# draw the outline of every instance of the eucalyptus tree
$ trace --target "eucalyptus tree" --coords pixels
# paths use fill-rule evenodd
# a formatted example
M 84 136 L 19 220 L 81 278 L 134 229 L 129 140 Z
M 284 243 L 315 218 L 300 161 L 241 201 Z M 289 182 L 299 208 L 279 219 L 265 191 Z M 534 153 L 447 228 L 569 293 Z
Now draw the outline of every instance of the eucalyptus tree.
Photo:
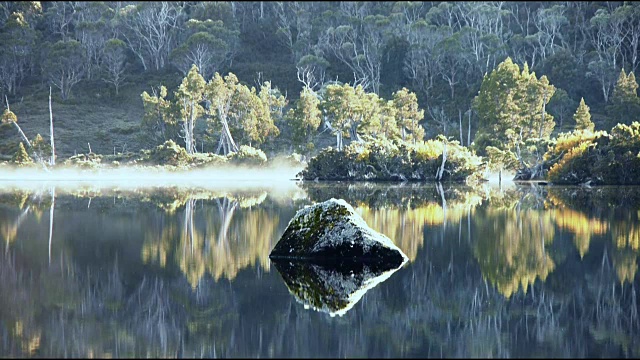
M 53 35 L 58 35 L 65 41 L 70 39 L 74 20 L 77 18 L 78 13 L 77 8 L 83 4 L 81 2 L 71 1 L 56 1 L 48 4 L 47 8 L 45 12 L 46 24 Z
M 555 124 L 553 117 L 546 112 L 546 106 L 555 92 L 555 87 L 548 82 L 545 75 L 538 79 L 525 63 L 522 69 L 508 57 L 495 69 L 484 77 L 480 90 L 474 101 L 474 106 L 479 118 L 479 127 L 476 137 L 475 146 L 479 153 L 484 153 L 488 145 L 503 151 L 512 152 L 517 160 L 521 170 L 528 170 L 533 178 L 541 175 L 542 167 L 542 156 L 546 149 L 542 149 L 549 138 Z
M 359 135 L 377 130 L 380 123 L 380 98 L 374 93 L 366 93 L 362 85 L 355 86 L 355 88 L 348 84 L 341 85 L 337 84 L 331 84 L 326 87 L 326 93 L 320 105 L 322 110 L 330 120 L 331 126 L 334 130 L 336 135 L 336 145 L 339 150 L 343 150 L 343 138 L 346 134 L 353 141 L 363 141 Z
M 162 1 L 164 2 L 147 2 L 136 5 L 128 5 L 121 9 L 117 19 L 125 26 L 121 33 L 130 50 L 139 58 L 145 70 L 152 66 L 156 71 L 167 66 L 168 57 L 175 45 L 175 36 L 182 14 L 182 3 Z
M 538 9 L 534 18 L 534 24 L 537 30 L 533 37 L 536 44 L 535 51 L 540 55 L 540 61 L 544 61 L 548 55 L 553 55 L 560 44 L 565 43 L 563 35 L 563 30 L 568 24 L 568 20 L 565 15 L 566 9 L 565 5 L 554 5 L 548 8 L 542 7 Z
M 416 94 L 405 88 L 403 88 L 393 93 L 393 106 L 395 110 L 395 116 L 397 125 L 400 130 L 402 141 L 412 141 L 415 145 L 416 141 L 422 141 L 424 138 L 425 132 L 419 122 L 424 119 L 424 110 L 420 109 L 417 100 Z
M 188 154 L 192 154 L 196 153 L 196 145 L 194 133 L 195 126 L 195 122 L 204 115 L 205 109 L 199 104 L 203 101 L 206 84 L 206 82 L 200 74 L 196 65 L 193 65 L 188 73 L 185 77 L 175 93 L 175 99 L 180 109 L 179 113 L 180 117 L 180 122 L 182 126 L 182 132 L 181 136 L 185 141 L 185 148 Z
M 319 108 L 320 102 L 319 98 L 312 89 L 308 87 L 304 87 L 301 92 L 299 98 L 296 102 L 294 107 L 289 110 L 286 117 L 289 124 L 292 130 L 291 136 L 294 145 L 298 147 L 306 146 L 311 143 L 312 137 L 319 127 L 322 120 L 322 114 Z
M 379 14 L 373 15 L 370 11 L 371 3 L 342 2 L 338 17 L 340 25 L 330 27 L 320 36 L 319 45 L 333 55 L 353 72 L 354 80 L 354 86 L 362 85 L 365 90 L 371 89 L 374 93 L 378 94 L 380 89 L 380 78 L 383 56 L 391 23 L 388 17 Z
M 172 63 L 186 75 L 191 66 L 195 64 L 205 78 L 212 76 L 215 72 L 220 70 L 225 64 L 230 64 L 236 48 L 238 45 L 238 38 L 239 32 L 228 28 L 221 19 L 215 21 L 210 19 L 203 21 L 191 19 L 186 22 L 187 38 L 179 47 L 175 48 L 171 54 Z
M 80 42 L 86 53 L 86 75 L 87 79 L 92 79 L 94 73 L 94 69 L 98 69 L 101 65 L 103 60 L 103 52 L 105 44 L 110 38 L 110 34 L 108 21 L 110 10 L 107 4 L 103 2 L 80 2 L 74 6 L 75 15 L 75 19 L 72 24 L 73 26 L 72 37 L 76 40 Z
M 605 102 L 609 102 L 609 98 L 615 79 L 615 74 L 620 65 L 619 61 L 621 54 L 624 40 L 629 30 L 626 26 L 624 17 L 619 13 L 612 13 L 606 9 L 602 8 L 597 10 L 595 14 L 590 20 L 591 27 L 590 36 L 591 43 L 595 51 L 596 57 L 588 63 L 589 75 L 597 79 L 601 86 Z
M 126 45 L 122 40 L 113 38 L 105 42 L 103 53 L 103 64 L 105 77 L 102 80 L 113 85 L 114 85 L 116 94 L 117 95 L 121 84 L 126 77 L 125 73 L 126 65 Z
M 429 96 L 431 90 L 434 86 L 434 81 L 439 73 L 438 66 L 442 53 L 437 51 L 437 47 L 440 42 L 447 37 L 448 32 L 445 28 L 429 25 L 425 20 L 420 20 L 412 24 L 408 31 L 407 38 L 409 44 L 409 48 L 404 61 L 404 71 L 415 87 L 427 96 Z
M 179 111 L 174 103 L 167 99 L 168 91 L 165 86 L 161 86 L 158 90 L 152 88 L 152 96 L 145 91 L 141 94 L 144 110 L 144 115 L 142 121 L 142 126 L 149 131 L 147 132 L 156 144 L 174 138 L 175 128 L 178 124 L 176 113 Z
M 330 65 L 327 60 L 322 57 L 309 54 L 302 57 L 296 65 L 298 81 L 302 83 L 304 87 L 314 90 L 318 90 L 325 84 L 326 70 Z
M 313 24 L 313 18 L 317 12 L 321 9 L 322 4 L 317 2 L 295 1 L 281 1 L 271 3 L 277 23 L 277 33 L 279 41 L 288 48 L 291 53 L 293 63 L 298 63 L 303 56 L 313 53 L 313 47 L 314 43 L 312 38 Z
M 69 40 L 67 41 L 59 41 L 48 48 L 47 55 L 45 60 L 42 65 L 43 74 L 45 73 L 52 85 L 60 90 L 62 99 L 67 100 L 73 87 L 82 80 L 85 73 L 86 65 L 86 56 L 81 44 L 75 40 Z
M 231 133 L 229 121 L 229 114 L 236 89 L 239 84 L 237 77 L 232 72 L 223 78 L 219 73 L 215 73 L 212 79 L 207 83 L 204 95 L 209 104 L 207 113 L 213 117 L 209 124 L 209 129 L 213 132 L 219 133 L 218 147 L 216 152 L 220 153 L 221 149 L 224 154 L 238 151 L 238 147 Z
M 25 77 L 31 64 L 33 63 L 33 55 L 35 48 L 37 35 L 31 24 L 27 21 L 28 17 L 22 12 L 13 12 L 7 19 L 4 25 L 0 30 L 0 89 L 4 89 L 9 94 L 15 94 L 17 88 Z

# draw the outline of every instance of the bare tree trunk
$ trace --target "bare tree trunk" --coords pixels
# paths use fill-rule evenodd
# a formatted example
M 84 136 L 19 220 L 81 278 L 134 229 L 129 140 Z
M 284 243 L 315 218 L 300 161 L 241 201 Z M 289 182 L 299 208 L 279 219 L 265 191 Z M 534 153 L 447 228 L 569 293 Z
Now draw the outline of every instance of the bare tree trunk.
M 443 155 L 441 166 L 438 170 L 436 174 L 436 178 L 439 182 L 441 180 L 444 172 L 445 162 L 446 164 L 447 152 L 446 143 L 444 143 L 443 146 L 443 150 L 442 157 Z
M 459 115 L 459 125 L 460 141 L 460 145 L 463 146 L 464 146 L 463 138 L 462 123 L 462 113 L 460 109 L 458 109 Z
M 51 152 L 50 165 L 55 165 L 55 154 L 54 135 L 53 125 L 52 104 L 52 99 L 51 95 L 52 89 L 50 85 L 49 103 L 50 125 L 50 138 Z
M 471 126 L 471 108 L 469 109 L 468 126 L 467 142 L 467 146 L 470 146 L 470 142 Z

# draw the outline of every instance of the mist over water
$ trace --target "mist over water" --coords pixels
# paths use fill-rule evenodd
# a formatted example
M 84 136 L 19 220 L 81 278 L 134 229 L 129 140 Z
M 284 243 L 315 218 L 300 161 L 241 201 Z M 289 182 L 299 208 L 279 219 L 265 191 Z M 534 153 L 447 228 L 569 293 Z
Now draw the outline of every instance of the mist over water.
M 48 172 L 41 169 L 0 169 L 0 188 L 38 188 L 44 186 L 53 186 L 67 188 L 88 185 L 101 188 L 106 187 L 131 188 L 150 187 L 190 187 L 223 189 L 282 188 L 296 187 L 295 183 L 296 175 L 304 168 L 282 165 L 276 165 L 268 167 L 255 168 L 243 166 L 230 166 L 202 169 L 195 169 L 180 171 L 172 171 L 163 169 L 124 167 L 113 169 L 85 170 L 64 168 L 52 169 Z

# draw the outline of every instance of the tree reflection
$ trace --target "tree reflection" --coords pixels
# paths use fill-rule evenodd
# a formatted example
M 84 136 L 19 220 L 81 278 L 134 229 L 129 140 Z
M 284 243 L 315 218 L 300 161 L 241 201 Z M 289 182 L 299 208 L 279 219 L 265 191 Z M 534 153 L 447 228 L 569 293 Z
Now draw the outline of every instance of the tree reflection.
M 147 232 L 142 251 L 142 258 L 145 263 L 156 263 L 165 268 L 169 262 L 176 263 L 194 289 L 206 272 L 216 280 L 225 277 L 232 280 L 240 269 L 258 264 L 268 271 L 268 255 L 278 234 L 279 216 L 259 207 L 266 197 L 266 193 L 260 193 L 256 196 L 238 195 L 234 196 L 230 195 L 209 200 L 198 200 L 194 197 L 187 195 L 182 200 L 171 202 L 184 204 L 180 223 L 178 216 L 173 216 L 172 212 L 178 212 L 180 208 L 172 207 L 171 213 L 159 214 L 156 225 Z
M 554 241 L 555 230 L 552 215 L 539 207 L 539 194 L 531 191 L 526 191 L 514 202 L 508 205 L 500 198 L 502 207 L 485 206 L 480 210 L 482 214 L 476 218 L 476 231 L 483 235 L 476 238 L 474 245 L 474 254 L 479 264 L 484 277 L 493 285 L 497 287 L 499 292 L 508 298 L 521 287 L 525 292 L 539 277 L 543 282 L 555 266 L 546 248 Z M 527 196 L 534 196 L 533 202 L 527 203 Z
M 407 202 L 363 198 L 357 206 L 371 227 L 388 235 L 397 243 L 410 236 L 416 249 L 412 261 L 370 291 L 343 316 L 333 318 L 298 306 L 276 272 L 262 273 L 268 266 L 261 263 L 296 210 L 315 199 L 272 202 L 270 194 L 181 191 L 179 197 L 162 193 L 88 193 L 77 198 L 56 187 L 55 216 L 51 265 L 46 254 L 50 217 L 37 215 L 51 210 L 50 189 L 28 193 L 24 200 L 4 201 L 9 198 L 0 194 L 0 229 L 4 240 L 21 215 L 13 240 L 0 255 L 0 354 L 5 357 L 452 357 L 617 357 L 640 357 L 640 330 L 637 265 L 638 203 L 634 203 L 631 190 L 616 188 L 606 201 L 605 189 L 512 188 L 468 190 L 482 199 L 461 205 L 464 189 L 443 187 L 443 193 L 428 186 L 405 189 L 366 188 L 357 191 L 384 194 Z M 577 234 L 589 235 L 590 247 L 573 249 Z M 558 256 L 557 251 L 567 249 L 574 253 Z M 545 259 L 554 265 L 547 269 L 542 266 Z M 558 194 L 562 204 L 549 200 Z M 441 194 L 446 196 L 446 218 L 444 209 Z M 470 241 L 458 241 L 466 232 Z

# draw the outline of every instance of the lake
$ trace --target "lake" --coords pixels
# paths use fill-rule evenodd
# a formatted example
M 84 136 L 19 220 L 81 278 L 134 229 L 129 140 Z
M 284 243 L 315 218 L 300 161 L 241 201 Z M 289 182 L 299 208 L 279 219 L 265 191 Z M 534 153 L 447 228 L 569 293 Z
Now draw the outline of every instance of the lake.
M 3 183 L 0 194 L 0 357 L 498 357 L 640 357 L 640 321 L 637 294 L 640 247 L 640 187 L 567 187 L 485 183 L 477 186 L 320 183 L 255 184 L 220 187 L 120 187 L 89 184 L 66 186 L 62 183 Z M 346 199 L 372 228 L 388 236 L 410 259 L 400 268 L 384 274 L 351 270 L 315 268 L 296 272 L 271 262 L 268 256 L 297 210 L 332 197 Z M 319 292 L 339 280 L 353 288 L 352 296 L 329 303 Z

